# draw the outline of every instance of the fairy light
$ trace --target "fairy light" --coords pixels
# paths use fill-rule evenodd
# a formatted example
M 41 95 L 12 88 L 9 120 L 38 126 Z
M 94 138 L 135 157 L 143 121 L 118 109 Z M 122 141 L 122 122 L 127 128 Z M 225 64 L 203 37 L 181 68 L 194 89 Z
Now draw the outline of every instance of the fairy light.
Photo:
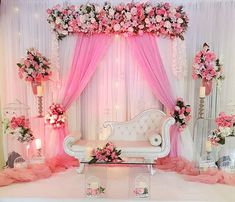
M 19 12 L 19 8 L 18 7 L 14 7 L 14 11 L 18 13 Z
M 22 34 L 21 32 L 18 32 L 18 35 L 19 37 L 23 35 Z
M 118 110 L 119 109 L 119 105 L 115 105 L 115 109 Z
M 117 80 L 115 83 L 115 87 L 118 88 L 119 86 L 119 82 Z
M 39 14 L 37 13 L 34 14 L 35 19 L 38 19 L 39 18 Z

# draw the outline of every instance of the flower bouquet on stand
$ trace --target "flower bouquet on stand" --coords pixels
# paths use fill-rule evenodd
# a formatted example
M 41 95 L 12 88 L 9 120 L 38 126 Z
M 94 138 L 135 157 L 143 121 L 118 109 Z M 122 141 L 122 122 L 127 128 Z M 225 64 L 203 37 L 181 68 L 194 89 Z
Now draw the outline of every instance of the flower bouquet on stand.
M 52 73 L 51 70 L 49 59 L 48 59 L 41 54 L 38 50 L 34 48 L 31 48 L 27 50 L 27 56 L 17 63 L 18 69 L 19 70 L 18 74 L 20 78 L 25 80 L 29 82 L 31 82 L 32 88 L 34 94 L 37 95 L 37 86 L 41 86 L 42 81 L 46 81 L 49 80 Z
M 209 47 L 205 42 L 203 45 L 203 49 L 197 53 L 194 59 L 193 70 L 192 76 L 194 80 L 199 78 L 202 79 L 202 84 L 206 89 L 206 93 L 207 97 L 211 92 L 212 88 L 212 84 L 213 78 L 216 82 L 217 86 L 220 86 L 221 81 L 224 80 L 223 69 L 222 64 L 221 66 L 220 61 L 216 56 L 214 52 L 210 51 Z

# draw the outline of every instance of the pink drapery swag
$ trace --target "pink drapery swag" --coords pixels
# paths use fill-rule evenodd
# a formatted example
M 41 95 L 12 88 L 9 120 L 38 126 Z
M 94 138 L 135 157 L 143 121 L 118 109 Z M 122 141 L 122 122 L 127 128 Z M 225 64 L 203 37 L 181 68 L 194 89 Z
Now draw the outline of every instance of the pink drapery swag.
M 154 94 L 159 100 L 169 111 L 173 111 L 175 106 L 176 98 L 173 93 L 164 67 L 161 58 L 155 36 L 151 34 L 145 34 L 139 38 L 134 36 L 127 39 L 131 45 L 133 49 L 134 54 L 140 65 L 141 71 L 148 83 L 152 90 Z M 171 140 L 171 147 L 170 156 L 174 157 L 178 156 L 178 137 L 180 133 L 177 126 L 173 125 L 170 130 Z
M 72 65 L 65 80 L 60 94 L 59 103 L 63 106 L 66 111 L 75 99 L 79 97 L 86 86 L 90 80 L 96 69 L 98 63 L 104 54 L 111 40 L 111 36 L 103 34 L 94 34 L 90 36 L 83 34 L 78 34 L 77 38 Z M 59 144 L 57 144 L 56 154 L 64 154 L 63 146 L 63 142 L 66 135 L 68 134 L 67 127 L 57 129 L 58 136 L 59 140 Z

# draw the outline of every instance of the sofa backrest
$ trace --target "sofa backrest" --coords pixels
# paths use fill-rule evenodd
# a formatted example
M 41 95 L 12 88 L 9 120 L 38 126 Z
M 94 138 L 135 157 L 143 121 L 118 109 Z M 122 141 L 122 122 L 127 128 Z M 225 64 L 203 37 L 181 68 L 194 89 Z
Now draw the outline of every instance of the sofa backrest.
M 108 138 L 108 140 L 115 140 L 134 141 L 138 141 L 147 140 L 146 134 L 147 134 L 152 131 L 156 131 L 161 132 L 161 121 L 166 115 L 162 111 L 155 109 L 149 109 L 142 112 L 130 120 L 126 122 L 118 122 L 112 121 L 106 122 L 104 123 L 104 127 L 106 127 L 110 126 L 111 128 L 111 132 Z

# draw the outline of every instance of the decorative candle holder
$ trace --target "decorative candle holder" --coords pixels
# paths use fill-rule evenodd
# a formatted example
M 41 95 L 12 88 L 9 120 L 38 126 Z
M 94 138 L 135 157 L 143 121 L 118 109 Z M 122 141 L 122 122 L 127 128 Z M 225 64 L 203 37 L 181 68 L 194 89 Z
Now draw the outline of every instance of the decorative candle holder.
M 43 117 L 43 96 L 37 96 L 38 102 L 38 116 L 39 118 Z
M 205 97 L 199 97 L 199 103 L 198 118 L 200 119 L 204 119 L 204 111 L 205 101 Z

